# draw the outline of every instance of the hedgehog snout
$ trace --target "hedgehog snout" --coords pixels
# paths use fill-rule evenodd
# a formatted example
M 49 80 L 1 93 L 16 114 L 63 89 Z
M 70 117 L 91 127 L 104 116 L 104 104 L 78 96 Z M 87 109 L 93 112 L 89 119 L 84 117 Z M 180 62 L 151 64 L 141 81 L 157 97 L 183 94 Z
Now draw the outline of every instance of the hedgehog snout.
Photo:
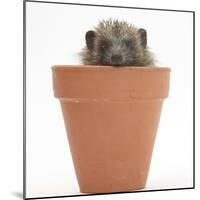
M 117 64 L 121 63 L 121 62 L 123 58 L 121 54 L 114 54 L 111 56 L 111 60 L 113 64 Z

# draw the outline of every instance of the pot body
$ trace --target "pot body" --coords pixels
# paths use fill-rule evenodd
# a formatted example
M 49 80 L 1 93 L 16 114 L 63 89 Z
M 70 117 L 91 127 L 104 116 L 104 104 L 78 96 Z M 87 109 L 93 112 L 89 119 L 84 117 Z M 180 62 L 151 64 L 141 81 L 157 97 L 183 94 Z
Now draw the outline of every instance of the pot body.
M 168 96 L 170 68 L 144 67 L 123 67 L 117 68 L 101 66 L 53 66 L 53 79 L 54 93 L 60 100 L 64 120 L 76 174 L 81 192 L 86 193 L 100 193 L 130 191 L 144 188 L 146 183 L 156 134 L 159 122 L 163 99 Z

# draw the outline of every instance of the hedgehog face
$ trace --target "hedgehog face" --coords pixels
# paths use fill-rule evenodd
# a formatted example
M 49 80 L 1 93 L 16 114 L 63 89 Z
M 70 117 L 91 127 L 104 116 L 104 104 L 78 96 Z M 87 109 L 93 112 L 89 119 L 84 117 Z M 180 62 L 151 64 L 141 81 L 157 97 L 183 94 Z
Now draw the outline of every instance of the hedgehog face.
M 84 57 L 84 63 L 88 64 L 100 65 L 123 66 L 138 66 L 145 65 L 144 61 L 147 42 L 146 35 L 146 30 L 142 29 L 138 29 L 135 27 L 124 22 L 113 21 L 109 20 L 110 21 L 102 21 L 95 29 L 95 31 L 88 31 L 86 34 L 86 45 L 87 45 Z
M 137 56 L 138 52 L 142 53 L 142 49 L 137 49 L 137 45 L 135 40 L 132 38 L 127 37 L 121 38 L 123 37 L 120 38 L 115 35 L 110 35 L 109 37 L 105 38 L 106 37 L 101 37 L 97 38 L 94 48 L 94 50 L 99 57 L 99 60 L 102 65 L 122 66 L 123 65 L 132 65 L 137 62 L 136 61 Z

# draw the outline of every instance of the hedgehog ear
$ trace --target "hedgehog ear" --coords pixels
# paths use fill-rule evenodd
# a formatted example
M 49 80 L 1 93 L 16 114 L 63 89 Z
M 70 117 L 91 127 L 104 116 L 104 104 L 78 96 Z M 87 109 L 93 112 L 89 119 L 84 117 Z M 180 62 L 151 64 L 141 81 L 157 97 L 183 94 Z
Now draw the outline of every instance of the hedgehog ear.
M 144 47 L 142 48 L 146 48 L 147 44 L 147 31 L 146 30 L 141 28 L 141 29 L 138 30 L 141 38 L 141 45 Z
M 95 31 L 89 30 L 91 31 L 87 31 L 85 36 L 86 42 L 88 49 L 90 49 L 90 50 L 94 48 L 94 43 L 95 35 L 96 37 Z

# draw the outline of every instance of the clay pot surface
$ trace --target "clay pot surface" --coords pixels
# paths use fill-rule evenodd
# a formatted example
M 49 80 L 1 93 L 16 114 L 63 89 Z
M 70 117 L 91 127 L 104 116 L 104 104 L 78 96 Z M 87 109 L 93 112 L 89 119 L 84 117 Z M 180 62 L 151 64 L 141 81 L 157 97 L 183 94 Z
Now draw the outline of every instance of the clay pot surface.
M 76 174 L 81 192 L 86 193 L 104 193 L 128 191 L 136 190 L 144 188 L 146 183 L 156 134 L 159 122 L 161 109 L 163 101 L 168 95 L 169 87 L 170 69 L 162 67 L 122 67 L 100 66 L 76 66 L 58 65 L 52 67 L 53 75 L 53 84 L 54 94 L 60 101 L 69 143 Z

